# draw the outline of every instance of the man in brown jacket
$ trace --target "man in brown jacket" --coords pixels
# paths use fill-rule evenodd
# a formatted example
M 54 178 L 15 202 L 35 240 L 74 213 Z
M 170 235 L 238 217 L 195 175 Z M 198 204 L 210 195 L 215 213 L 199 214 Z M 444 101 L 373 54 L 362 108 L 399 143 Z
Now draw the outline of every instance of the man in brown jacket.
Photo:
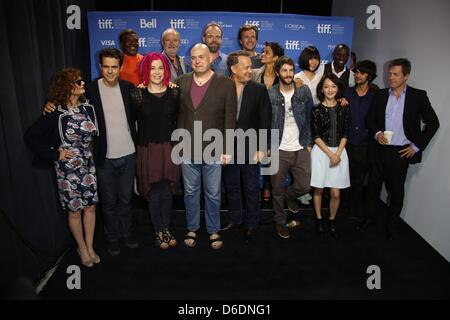
M 185 194 L 184 198 L 186 209 L 188 233 L 186 235 L 185 244 L 190 247 L 194 247 L 196 243 L 197 232 L 200 226 L 200 193 L 202 180 L 205 196 L 205 218 L 207 231 L 210 235 L 211 247 L 215 249 L 221 249 L 223 243 L 218 233 L 220 228 L 221 178 L 222 165 L 226 165 L 231 159 L 230 152 L 225 147 L 225 130 L 234 130 L 236 123 L 237 101 L 236 91 L 234 82 L 228 78 L 214 72 L 211 68 L 211 56 L 208 47 L 203 44 L 196 44 L 191 50 L 191 63 L 193 71 L 180 77 L 178 83 L 180 90 L 180 109 L 177 128 L 186 130 L 183 132 L 190 138 L 190 154 L 183 153 L 182 169 Z M 212 145 L 218 147 L 213 150 Z M 212 139 L 214 143 L 209 143 Z

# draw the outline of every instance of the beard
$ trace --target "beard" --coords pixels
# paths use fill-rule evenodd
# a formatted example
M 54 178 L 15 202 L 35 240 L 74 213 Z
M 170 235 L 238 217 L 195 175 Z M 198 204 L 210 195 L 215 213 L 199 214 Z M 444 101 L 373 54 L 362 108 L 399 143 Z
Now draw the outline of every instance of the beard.
M 215 53 L 219 51 L 220 47 L 220 45 L 215 43 L 213 44 L 211 44 L 208 46 L 211 53 Z
M 293 84 L 293 77 L 290 77 L 282 78 L 280 76 L 279 81 L 285 85 L 289 85 Z

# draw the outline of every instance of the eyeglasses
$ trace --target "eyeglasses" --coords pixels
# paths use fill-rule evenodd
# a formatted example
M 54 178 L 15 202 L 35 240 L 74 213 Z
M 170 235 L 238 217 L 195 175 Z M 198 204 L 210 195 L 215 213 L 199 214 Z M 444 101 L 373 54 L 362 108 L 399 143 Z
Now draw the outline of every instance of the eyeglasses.
M 83 82 L 83 79 L 79 79 L 75 81 L 75 84 L 79 86 L 81 86 Z

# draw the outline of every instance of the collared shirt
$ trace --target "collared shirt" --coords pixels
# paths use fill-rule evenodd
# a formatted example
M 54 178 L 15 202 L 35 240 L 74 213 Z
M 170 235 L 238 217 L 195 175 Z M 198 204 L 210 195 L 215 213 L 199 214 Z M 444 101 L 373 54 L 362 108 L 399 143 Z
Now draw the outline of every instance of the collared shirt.
M 223 76 L 229 77 L 230 75 L 228 70 L 227 61 L 227 55 L 219 51 L 219 55 L 211 64 L 211 68 L 218 74 L 225 75 Z
M 406 145 L 412 143 L 406 137 L 404 132 L 403 121 L 404 108 L 406 91 L 406 86 L 402 91 L 400 96 L 397 100 L 395 93 L 392 89 L 389 89 L 389 96 L 386 109 L 385 116 L 385 130 L 394 132 L 391 141 L 390 145 L 401 146 Z
M 336 72 L 334 65 L 334 60 L 331 64 L 332 73 L 336 75 L 339 78 L 348 70 L 347 67 L 343 67 L 345 68 L 340 72 Z M 349 87 L 351 87 L 355 86 L 354 75 L 353 71 L 351 70 L 349 70 L 350 74 L 349 79 Z
M 385 131 L 393 131 L 394 133 L 391 139 L 390 145 L 401 146 L 411 144 L 412 148 L 417 152 L 421 150 L 417 146 L 406 138 L 404 131 L 403 120 L 405 101 L 407 86 L 404 87 L 398 100 L 393 90 L 389 88 L 389 96 L 386 108 L 385 115 Z M 382 132 L 380 131 L 374 135 L 376 141 L 378 134 Z

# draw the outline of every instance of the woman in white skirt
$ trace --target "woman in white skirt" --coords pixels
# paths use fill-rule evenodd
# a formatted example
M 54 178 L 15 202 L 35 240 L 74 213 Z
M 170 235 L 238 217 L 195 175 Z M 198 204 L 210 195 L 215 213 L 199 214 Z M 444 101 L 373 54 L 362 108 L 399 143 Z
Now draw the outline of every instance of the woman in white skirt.
M 330 188 L 331 197 L 330 202 L 329 226 L 331 235 L 337 239 L 335 224 L 335 220 L 340 201 L 340 189 L 348 188 L 350 186 L 349 169 L 349 163 L 345 148 L 347 140 L 350 121 L 350 115 L 349 108 L 338 105 L 337 99 L 341 97 L 342 91 L 339 79 L 335 74 L 328 74 L 323 76 L 317 87 L 317 95 L 320 101 L 319 105 L 313 108 L 312 113 L 311 125 L 312 133 L 315 144 L 311 153 L 311 186 L 315 188 L 313 198 L 316 217 L 316 230 L 321 235 L 324 231 L 321 208 L 322 208 L 322 196 L 324 188 Z

